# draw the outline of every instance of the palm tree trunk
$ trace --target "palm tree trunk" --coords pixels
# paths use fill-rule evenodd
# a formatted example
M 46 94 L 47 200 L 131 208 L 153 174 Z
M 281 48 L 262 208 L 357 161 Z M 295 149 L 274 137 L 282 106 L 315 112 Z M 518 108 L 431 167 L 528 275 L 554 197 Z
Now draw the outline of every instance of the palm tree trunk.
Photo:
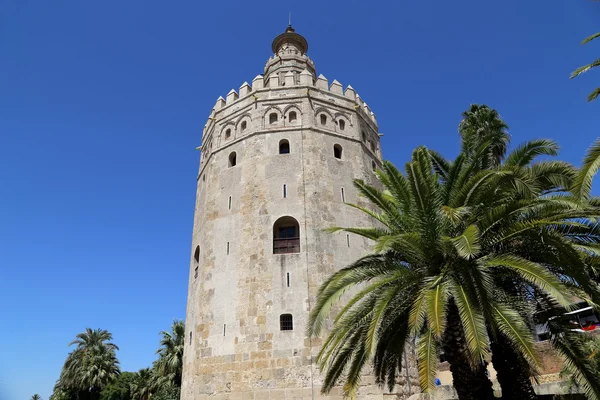
M 492 359 L 492 363 L 497 373 L 497 378 L 502 390 L 502 400 L 536 400 L 537 398 L 530 378 L 531 372 L 526 360 L 516 352 L 507 338 L 503 334 L 499 334 L 491 341 Z
M 442 346 L 445 356 L 449 363 L 453 379 L 453 385 L 458 395 L 459 400 L 489 400 L 494 398 L 491 382 L 487 375 L 486 363 L 482 363 L 474 368 L 472 366 L 470 362 L 466 340 L 460 322 L 460 318 L 456 305 L 451 301 L 449 305 L 446 329 L 444 333 Z

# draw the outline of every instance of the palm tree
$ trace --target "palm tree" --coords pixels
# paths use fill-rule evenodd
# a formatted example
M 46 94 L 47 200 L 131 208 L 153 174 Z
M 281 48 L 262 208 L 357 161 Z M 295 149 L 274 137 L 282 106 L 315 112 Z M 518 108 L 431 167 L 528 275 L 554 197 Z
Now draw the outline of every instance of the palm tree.
M 580 67 L 575 70 L 571 74 L 570 78 L 572 79 L 600 65 L 600 58 L 591 63 Z M 595 100 L 600 94 L 600 87 L 598 87 L 588 95 L 587 101 L 589 102 Z M 599 37 L 600 37 L 600 31 L 584 39 L 581 44 L 585 44 Z
M 508 126 L 500 117 L 497 111 L 485 105 L 472 104 L 468 109 L 462 113 L 463 119 L 459 125 L 459 132 L 461 137 L 462 151 L 468 163 L 474 164 L 480 169 L 484 169 L 498 166 L 505 155 L 510 141 L 510 136 L 507 131 Z M 483 154 L 477 154 L 482 141 L 487 141 L 489 145 Z
M 30 400 L 42 400 L 41 396 L 39 394 L 35 394 L 31 396 Z
M 132 400 L 148 400 L 151 395 L 153 391 L 154 380 L 155 378 L 151 369 L 145 368 L 137 372 L 135 379 L 131 386 Z
M 411 336 L 417 336 L 421 388 L 425 391 L 432 389 L 440 344 L 444 348 L 460 400 L 492 398 L 490 382 L 485 376 L 484 361 L 488 358 L 490 343 L 501 334 L 501 345 L 509 343 L 528 364 L 538 365 L 538 358 L 532 346 L 533 338 L 517 302 L 507 300 L 514 295 L 498 283 L 498 277 L 506 276 L 523 287 L 531 288 L 556 303 L 566 305 L 574 282 L 598 299 L 597 290 L 588 284 L 589 276 L 570 265 L 562 265 L 567 254 L 575 248 L 563 231 L 575 228 L 584 230 L 577 221 L 599 211 L 549 195 L 554 190 L 564 190 L 564 184 L 570 184 L 571 170 L 563 163 L 543 162 L 528 166 L 537 155 L 555 153 L 555 144 L 545 141 L 533 141 L 518 148 L 507 157 L 501 168 L 489 169 L 466 161 L 489 151 L 488 139 L 484 139 L 468 158 L 464 152 L 452 163 L 431 156 L 425 148 L 416 149 L 404 175 L 389 163 L 377 174 L 386 190 L 381 191 L 357 180 L 357 189 L 380 209 L 378 213 L 355 206 L 382 223 L 380 228 L 343 228 L 375 241 L 374 253 L 335 274 L 321 286 L 309 323 L 309 335 L 319 334 L 332 306 L 349 289 L 358 285 L 361 289 L 337 315 L 334 325 L 318 357 L 319 364 L 326 371 L 323 391 L 329 391 L 345 371 L 345 392 L 350 395 L 357 389 L 360 370 L 372 357 L 378 381 L 393 388 L 401 366 L 403 346 Z M 531 248 L 524 243 L 540 243 L 540 235 L 555 239 L 555 246 L 539 246 L 538 260 L 544 257 L 544 264 L 531 258 Z M 559 242 L 569 244 L 569 248 L 559 247 Z
M 117 346 L 111 342 L 112 334 L 105 330 L 86 328 L 86 331 L 77 335 L 75 340 L 68 344 L 77 346 L 67 357 L 57 384 L 57 389 L 76 390 L 80 398 L 87 399 L 98 399 L 102 388 L 114 380 L 120 373 L 119 362 L 116 356 Z
M 505 154 L 510 140 L 505 122 L 501 120 L 498 113 L 485 105 L 471 105 L 469 109 L 462 114 L 464 118 L 459 127 L 462 143 L 462 154 L 470 154 L 469 163 L 480 168 L 499 167 L 517 172 L 531 162 L 535 156 L 542 154 L 549 155 L 557 155 L 558 147 L 549 141 L 535 140 L 524 145 L 507 159 Z M 499 331 L 489 335 L 491 339 L 492 359 L 504 399 L 528 399 L 532 400 L 537 399 L 530 378 L 536 373 L 526 361 Z M 538 163 L 530 169 L 542 178 L 537 184 L 537 192 L 542 196 L 557 192 L 567 192 L 574 189 L 574 200 L 580 202 L 590 195 L 592 177 L 597 173 L 593 168 L 594 162 L 600 155 L 594 153 L 595 144 L 590 150 L 584 164 L 584 169 L 577 177 L 577 181 L 572 181 L 576 176 L 575 169 L 567 163 L 556 162 L 546 163 Z M 530 304 L 520 304 L 521 314 L 526 315 L 530 321 L 529 325 L 533 326 L 531 304 L 531 287 L 516 284 L 512 279 L 499 276 L 496 282 L 513 296 L 509 299 L 514 303 L 524 299 L 530 300 Z M 571 343 L 567 343 L 573 335 L 553 335 L 553 342 L 559 348 L 569 348 L 573 352 L 578 352 L 579 341 L 575 340 Z M 538 253 L 535 249 L 539 247 L 537 239 L 521 247 L 521 253 L 531 250 L 529 256 L 535 258 Z M 432 156 L 436 170 L 443 176 L 445 171 L 440 170 L 439 166 L 449 162 L 433 151 Z M 482 141 L 487 143 L 482 152 L 472 151 L 481 147 Z M 579 365 L 585 371 L 587 366 Z M 485 164 L 487 159 L 494 162 Z M 478 173 L 477 168 L 472 173 Z M 551 308 L 555 305 L 547 305 Z
M 181 386 L 183 362 L 183 352 L 185 336 L 185 325 L 183 321 L 179 320 L 175 320 L 172 325 L 171 332 L 165 331 L 161 332 L 162 337 L 160 343 L 160 347 L 157 353 L 160 357 L 155 362 L 153 367 L 160 382 L 170 383 L 178 387 Z
M 508 127 L 497 111 L 485 105 L 472 104 L 469 109 L 463 112 L 463 119 L 459 125 L 462 155 L 472 167 L 465 176 L 463 182 L 485 169 L 498 168 L 505 160 L 508 147 L 510 143 L 510 136 L 507 131 Z M 537 398 L 530 379 L 533 372 L 523 357 L 514 350 L 505 336 L 500 332 L 488 332 L 490 339 L 490 345 L 492 352 L 492 361 L 496 370 L 498 380 L 501 386 L 504 399 L 534 400 Z M 533 141 L 525 145 L 522 152 L 513 152 L 513 159 L 505 165 L 515 168 L 523 167 L 533 160 L 530 158 L 540 152 L 549 155 L 556 155 L 557 148 L 551 143 L 544 141 Z M 559 182 L 559 186 L 564 189 L 568 186 L 573 174 L 570 167 L 566 165 L 555 164 L 556 173 L 552 176 L 556 179 L 544 188 L 539 187 L 540 193 L 549 188 L 554 189 L 556 181 L 565 178 L 569 181 Z M 449 162 L 432 150 L 431 154 L 435 170 L 441 175 L 443 180 L 447 180 L 448 168 L 444 169 L 441 165 L 449 166 Z M 498 282 L 504 289 L 512 292 L 513 299 L 517 296 L 526 297 L 528 288 L 516 286 L 510 279 Z M 450 346 L 446 351 L 452 351 L 454 347 Z

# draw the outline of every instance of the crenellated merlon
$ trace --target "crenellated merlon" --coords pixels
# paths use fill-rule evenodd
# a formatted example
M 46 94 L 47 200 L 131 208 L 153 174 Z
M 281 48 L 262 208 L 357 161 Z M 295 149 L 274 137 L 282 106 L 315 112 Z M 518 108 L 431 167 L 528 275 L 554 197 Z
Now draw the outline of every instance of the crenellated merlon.
M 277 75 L 273 74 L 269 79 L 265 79 L 263 75 L 258 75 L 252 80 L 251 85 L 245 81 L 240 87 L 238 92 L 234 89 L 230 90 L 224 99 L 221 95 L 217 100 L 204 130 L 210 126 L 210 119 L 214 120 L 215 114 L 225 108 L 229 108 L 233 104 L 244 100 L 249 94 L 258 100 L 258 93 L 267 90 L 299 87 L 311 87 L 321 92 L 331 94 L 345 98 L 355 104 L 353 109 L 362 111 L 363 115 L 366 119 L 370 120 L 376 125 L 377 123 L 375 115 L 367 104 L 362 100 L 353 87 L 349 85 L 344 89 L 342 84 L 335 79 L 330 85 L 327 78 L 321 74 L 315 80 L 313 75 L 306 69 L 299 74 L 295 74 L 290 71 L 284 74 L 281 80 Z

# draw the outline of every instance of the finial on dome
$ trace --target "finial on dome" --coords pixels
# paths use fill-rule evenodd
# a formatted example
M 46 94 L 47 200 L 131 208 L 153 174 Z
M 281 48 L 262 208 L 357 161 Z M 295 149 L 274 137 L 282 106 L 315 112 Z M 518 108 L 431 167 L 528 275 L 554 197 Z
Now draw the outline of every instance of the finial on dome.
M 277 54 L 282 46 L 286 44 L 291 44 L 298 48 L 301 54 L 305 54 L 308 49 L 308 43 L 304 37 L 296 33 L 294 29 L 291 24 L 291 13 L 290 18 L 289 24 L 284 33 L 280 34 L 273 40 L 272 45 L 272 49 L 273 53 Z

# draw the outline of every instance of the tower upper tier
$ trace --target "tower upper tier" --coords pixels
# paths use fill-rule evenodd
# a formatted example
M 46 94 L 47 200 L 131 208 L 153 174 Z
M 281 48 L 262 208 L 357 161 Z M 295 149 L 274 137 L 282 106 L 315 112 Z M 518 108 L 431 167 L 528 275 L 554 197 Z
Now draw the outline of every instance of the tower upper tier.
M 272 50 L 274 55 L 270 57 L 265 66 L 264 73 L 265 80 L 269 80 L 272 76 L 276 76 L 281 84 L 285 83 L 284 77 L 288 72 L 292 72 L 296 85 L 300 82 L 300 74 L 303 70 L 307 70 L 312 76 L 313 80 L 317 79 L 314 63 L 306 54 L 308 47 L 308 43 L 306 39 L 297 33 L 290 25 L 285 32 L 277 36 L 272 43 Z

